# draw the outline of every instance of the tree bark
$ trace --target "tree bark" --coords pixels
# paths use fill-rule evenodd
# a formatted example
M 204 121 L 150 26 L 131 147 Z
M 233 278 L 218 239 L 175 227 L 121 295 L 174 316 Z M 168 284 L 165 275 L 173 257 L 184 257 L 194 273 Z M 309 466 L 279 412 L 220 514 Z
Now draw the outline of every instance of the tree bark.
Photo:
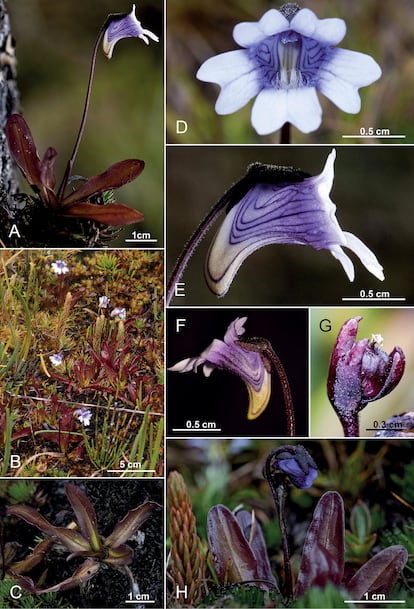
M 8 116 L 18 110 L 19 102 L 19 96 L 16 81 L 16 59 L 14 53 L 14 42 L 12 38 L 9 17 L 7 9 L 6 0 L 0 0 L 0 198 L 1 216 L 5 212 L 10 212 L 14 206 L 11 200 L 11 196 L 18 192 L 18 187 L 17 170 L 9 151 L 5 135 L 5 127 Z

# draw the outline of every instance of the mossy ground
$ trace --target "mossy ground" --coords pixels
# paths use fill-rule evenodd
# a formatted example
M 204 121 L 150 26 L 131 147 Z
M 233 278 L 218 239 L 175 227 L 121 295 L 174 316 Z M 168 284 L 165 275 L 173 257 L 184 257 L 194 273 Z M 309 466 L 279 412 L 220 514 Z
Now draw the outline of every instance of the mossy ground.
M 103 475 L 109 469 L 118 469 L 121 458 L 126 463 L 131 460 L 152 463 L 153 475 L 162 475 L 163 366 L 164 323 L 163 318 L 163 261 L 161 252 L 128 250 L 110 251 L 45 250 L 41 251 L 4 251 L 0 263 L 0 434 L 5 447 L 0 453 L 2 474 L 26 476 L 80 476 Z M 89 426 L 83 426 L 78 414 L 79 409 L 92 412 Z M 65 274 L 56 274 L 50 266 L 58 260 L 69 269 Z M 9 453 L 19 455 L 21 467 L 13 469 L 9 467 Z M 54 365 L 49 358 L 57 354 L 64 356 L 61 365 Z M 105 308 L 98 303 L 102 295 L 111 299 Z M 133 444 L 141 428 L 140 447 Z

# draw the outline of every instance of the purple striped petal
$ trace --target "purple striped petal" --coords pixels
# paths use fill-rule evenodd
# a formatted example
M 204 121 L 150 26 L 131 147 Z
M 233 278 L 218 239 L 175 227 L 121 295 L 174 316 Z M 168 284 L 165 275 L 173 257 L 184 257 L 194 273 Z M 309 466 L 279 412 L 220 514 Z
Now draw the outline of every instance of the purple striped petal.
M 345 246 L 355 251 L 368 270 L 380 279 L 384 279 L 382 268 L 375 256 L 360 240 L 350 233 L 344 233 L 340 227 L 335 215 L 336 207 L 329 197 L 334 177 L 334 164 L 336 152 L 332 150 L 321 174 L 315 177 L 305 178 L 302 182 L 287 184 L 258 182 L 231 208 L 214 238 L 207 256 L 206 267 L 206 280 L 211 290 L 220 297 L 226 294 L 236 273 L 245 259 L 252 253 L 262 247 L 271 244 L 286 244 L 309 245 L 317 250 L 328 249 L 342 264 L 350 280 L 353 280 L 353 264 L 340 247 Z
M 264 411 L 270 399 L 271 385 L 271 374 L 266 369 L 260 354 L 244 348 L 237 343 L 239 337 L 243 335 L 245 331 L 244 327 L 247 317 L 235 319 L 229 326 L 223 341 L 216 339 L 198 356 L 187 358 L 170 367 L 169 371 L 182 372 L 197 371 L 198 366 L 203 365 L 204 376 L 209 377 L 212 371 L 216 368 L 229 371 L 242 379 L 246 385 L 249 397 L 249 404 L 248 419 L 255 419 Z

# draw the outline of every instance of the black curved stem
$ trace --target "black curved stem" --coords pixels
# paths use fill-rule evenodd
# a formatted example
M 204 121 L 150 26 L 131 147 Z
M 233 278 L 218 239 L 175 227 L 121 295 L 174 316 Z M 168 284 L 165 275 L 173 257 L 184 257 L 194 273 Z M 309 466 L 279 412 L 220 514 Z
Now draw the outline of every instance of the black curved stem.
M 284 397 L 285 407 L 287 418 L 288 435 L 291 437 L 295 437 L 295 420 L 292 397 L 288 378 L 282 363 L 279 357 L 274 350 L 271 344 L 267 339 L 261 338 L 244 338 L 237 341 L 239 345 L 247 349 L 260 353 L 266 365 L 266 360 L 270 362 L 274 367 L 279 377 L 282 387 Z
M 285 503 L 287 491 L 284 484 L 281 479 L 276 488 L 273 484 L 271 469 L 271 463 L 273 456 L 271 452 L 266 461 L 263 474 L 269 485 L 275 504 L 278 516 L 280 529 L 282 538 L 282 546 L 284 561 L 284 571 L 285 575 L 284 590 L 284 595 L 286 599 L 293 599 L 293 578 L 289 552 L 287 530 L 285 518 Z

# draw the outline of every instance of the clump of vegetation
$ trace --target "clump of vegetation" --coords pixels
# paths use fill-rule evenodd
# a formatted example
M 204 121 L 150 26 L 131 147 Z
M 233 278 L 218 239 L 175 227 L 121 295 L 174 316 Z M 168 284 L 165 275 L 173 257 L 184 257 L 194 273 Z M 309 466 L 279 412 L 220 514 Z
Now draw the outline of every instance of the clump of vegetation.
M 133 250 L 88 252 L 64 250 L 3 252 L 0 261 L 0 407 L 0 437 L 4 448 L 0 453 L 0 470 L 3 475 L 76 475 L 87 476 L 119 468 L 119 460 L 137 462 L 135 437 L 140 436 L 141 468 L 135 475 L 162 475 L 163 393 L 163 357 L 164 321 L 162 313 L 163 265 L 161 252 L 146 252 Z M 19 455 L 15 468 L 10 467 L 10 454 Z
M 184 551 L 180 570 L 184 573 L 193 572 L 197 552 L 207 555 L 207 567 L 203 582 L 203 596 L 197 607 L 341 607 L 346 600 L 350 607 L 370 598 L 397 599 L 409 603 L 413 584 L 412 555 L 414 544 L 412 519 L 405 519 L 397 495 L 391 491 L 395 472 L 404 470 L 402 465 L 411 454 L 412 446 L 402 442 L 393 444 L 363 441 L 309 441 L 284 445 L 281 441 L 247 440 L 211 440 L 176 441 L 172 445 L 168 464 L 170 471 L 179 466 L 186 483 L 200 538 L 193 552 Z M 175 516 L 170 506 L 170 536 L 171 556 L 167 572 L 170 593 L 168 606 L 185 606 L 185 600 L 175 594 L 172 560 L 174 541 L 171 525 Z M 348 476 L 351 466 L 360 498 L 356 497 Z M 391 527 L 396 519 L 404 524 L 401 528 Z

